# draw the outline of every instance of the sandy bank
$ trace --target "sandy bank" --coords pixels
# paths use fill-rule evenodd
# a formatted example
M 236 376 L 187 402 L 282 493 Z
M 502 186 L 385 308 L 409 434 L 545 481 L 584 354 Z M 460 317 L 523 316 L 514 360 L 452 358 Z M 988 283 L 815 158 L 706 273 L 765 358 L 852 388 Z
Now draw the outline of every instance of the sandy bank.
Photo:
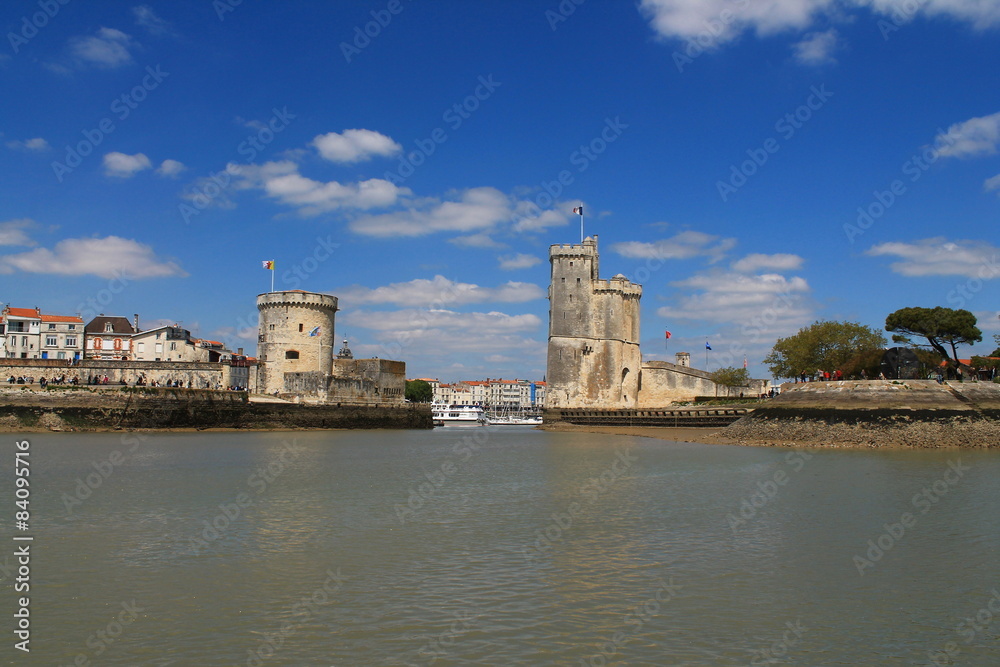
M 724 436 L 725 429 L 713 428 L 677 427 L 608 426 L 591 426 L 577 425 L 560 422 L 541 426 L 541 430 L 559 432 L 604 433 L 608 434 L 654 438 L 674 442 L 713 444 L 741 444 L 734 439 Z

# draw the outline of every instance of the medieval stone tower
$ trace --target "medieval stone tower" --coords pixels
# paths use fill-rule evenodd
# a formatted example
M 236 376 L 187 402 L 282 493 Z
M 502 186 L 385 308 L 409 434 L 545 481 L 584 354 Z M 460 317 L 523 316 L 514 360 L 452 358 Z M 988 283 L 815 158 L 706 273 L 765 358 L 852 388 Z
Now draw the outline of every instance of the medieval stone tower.
M 598 245 L 596 234 L 579 244 L 550 246 L 551 278 L 549 293 L 550 300 L 546 408 L 624 408 L 636 406 L 640 383 L 641 354 L 639 344 L 639 304 L 642 288 L 619 274 L 608 280 L 600 280 L 598 270 Z
M 285 392 L 285 372 L 319 372 L 324 375 L 331 374 L 333 351 L 335 314 L 338 309 L 337 297 L 298 290 L 262 293 L 256 298 L 259 313 L 258 350 L 258 391 L 262 393 Z

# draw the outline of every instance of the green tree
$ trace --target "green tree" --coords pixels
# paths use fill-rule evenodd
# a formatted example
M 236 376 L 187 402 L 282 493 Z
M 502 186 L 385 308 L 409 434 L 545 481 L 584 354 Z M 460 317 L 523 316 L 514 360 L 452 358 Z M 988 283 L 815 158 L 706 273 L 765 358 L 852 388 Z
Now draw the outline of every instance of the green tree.
M 424 403 L 431 402 L 433 398 L 433 390 L 430 384 L 423 380 L 407 380 L 405 383 L 405 398 L 410 401 L 417 403 Z
M 833 371 L 838 370 L 848 376 L 858 374 L 863 369 L 869 369 L 887 345 L 883 333 L 859 323 L 832 321 L 817 321 L 792 336 L 778 340 L 764 361 L 775 378 L 785 378 L 796 377 L 804 372 L 811 375 L 818 369 Z
M 910 307 L 900 309 L 890 314 L 886 319 L 886 330 L 894 333 L 893 341 L 919 347 L 930 347 L 946 361 L 948 368 L 957 371 L 960 365 L 958 360 L 957 345 L 965 344 L 972 345 L 982 340 L 982 332 L 977 326 L 977 318 L 968 310 L 939 307 L 931 308 Z M 914 337 L 926 338 L 927 343 L 916 343 Z
M 732 389 L 739 387 L 748 387 L 750 382 L 750 376 L 746 368 L 724 367 L 714 371 L 711 375 L 711 380 L 718 385 L 727 387 L 727 396 L 731 393 Z
M 994 339 L 998 346 L 997 349 L 992 352 L 989 356 L 996 357 L 1000 357 L 1000 334 L 996 334 L 998 335 L 994 335 Z

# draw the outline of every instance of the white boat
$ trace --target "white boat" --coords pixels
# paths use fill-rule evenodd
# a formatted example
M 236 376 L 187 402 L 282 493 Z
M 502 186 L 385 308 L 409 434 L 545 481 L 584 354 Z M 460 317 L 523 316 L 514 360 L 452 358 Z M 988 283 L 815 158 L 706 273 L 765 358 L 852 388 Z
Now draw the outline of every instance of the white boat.
M 482 407 L 473 405 L 450 405 L 442 403 L 434 403 L 432 407 L 432 417 L 434 425 L 457 425 L 478 426 L 486 423 L 486 415 Z
M 542 416 L 527 416 L 523 417 L 509 416 L 496 416 L 488 419 L 487 423 L 490 425 L 495 425 L 499 426 L 504 425 L 529 425 L 534 426 L 543 424 Z

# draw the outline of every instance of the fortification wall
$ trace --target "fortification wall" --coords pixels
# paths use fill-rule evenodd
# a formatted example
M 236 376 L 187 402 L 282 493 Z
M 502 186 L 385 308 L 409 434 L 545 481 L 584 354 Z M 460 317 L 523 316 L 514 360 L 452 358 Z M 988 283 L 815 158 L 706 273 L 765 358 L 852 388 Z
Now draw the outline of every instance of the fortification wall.
M 44 391 L 5 387 L 0 390 L 0 431 L 84 431 L 118 429 L 139 429 L 216 428 L 276 430 L 302 428 L 432 428 L 430 406 L 414 404 L 390 407 L 319 405 L 249 402 L 244 392 L 208 391 L 160 388 L 60 387 Z
M 665 362 L 648 362 L 642 365 L 642 382 L 639 394 L 639 408 L 661 408 L 674 402 L 691 401 L 700 396 L 718 396 L 719 388 L 706 372 Z M 721 396 L 727 393 L 723 390 Z
M 228 364 L 208 362 L 105 361 L 99 360 L 83 360 L 73 365 L 67 360 L 0 359 L 0 382 L 7 386 L 10 377 L 32 376 L 36 384 L 42 376 L 50 381 L 54 378 L 65 376 L 67 382 L 77 379 L 80 384 L 87 384 L 90 379 L 108 377 L 109 383 L 133 385 L 142 377 L 148 386 L 154 381 L 161 385 L 178 381 L 185 387 L 200 389 L 223 389 L 235 385 L 246 386 L 245 375 L 240 376 L 239 371 Z
M 377 359 L 335 359 L 333 366 L 334 375 L 328 376 L 315 371 L 300 373 L 285 373 L 283 390 L 279 395 L 290 398 L 299 397 L 336 404 L 373 405 L 403 405 L 405 396 L 405 362 Z
M 684 402 L 706 397 L 738 397 L 741 393 L 745 396 L 755 397 L 766 391 L 766 381 L 752 380 L 750 385 L 739 387 L 726 387 L 717 384 L 711 379 L 712 375 L 705 371 L 662 361 L 649 361 L 642 364 L 642 377 L 638 407 L 653 409 L 663 408 L 674 402 Z

